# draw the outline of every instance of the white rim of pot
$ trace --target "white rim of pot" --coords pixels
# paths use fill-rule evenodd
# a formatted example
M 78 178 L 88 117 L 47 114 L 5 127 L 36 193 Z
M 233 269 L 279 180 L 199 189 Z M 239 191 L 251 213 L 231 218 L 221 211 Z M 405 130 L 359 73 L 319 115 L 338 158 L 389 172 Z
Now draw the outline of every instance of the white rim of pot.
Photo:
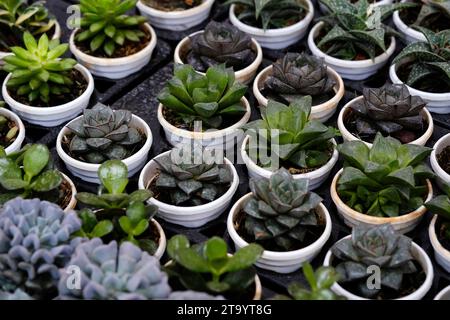
M 450 146 L 450 133 L 449 133 L 439 139 L 435 144 L 433 148 L 433 150 L 430 157 L 430 161 L 433 171 L 443 180 L 447 183 L 450 183 L 450 175 L 445 171 L 444 171 L 440 165 L 437 160 L 437 156 L 445 147 Z M 437 150 L 440 149 L 439 151 Z
M 428 231 L 430 242 L 434 250 L 435 251 L 447 261 L 450 263 L 450 251 L 445 248 L 440 242 L 437 236 L 436 231 L 436 224 L 438 217 L 438 215 L 434 215 L 431 221 L 429 226 Z
M 418 245 L 413 241 L 411 250 L 416 262 L 420 263 L 423 269 L 426 274 L 426 278 L 422 284 L 417 290 L 410 294 L 405 296 L 393 300 L 417 300 L 422 298 L 429 290 L 431 288 L 434 276 L 434 272 L 432 263 L 429 257 L 423 249 Z M 339 295 L 343 295 L 351 300 L 371 300 L 366 298 L 356 295 L 348 291 L 341 286 L 337 282 L 332 285 L 332 290 Z M 326 266 L 332 266 L 332 261 L 333 255 L 331 249 L 327 253 L 325 257 L 323 265 Z M 337 242 L 337 243 L 346 239 L 351 238 L 351 235 L 348 235 Z M 424 261 L 419 261 L 418 257 L 422 257 Z
M 77 194 L 77 190 L 75 185 L 71 179 L 66 175 L 63 173 L 59 171 L 63 178 L 63 180 L 65 180 L 69 183 L 71 190 L 71 199 L 67 206 L 64 208 L 62 209 L 66 212 L 75 209 L 77 202 L 76 196 Z
M 344 82 L 340 76 L 334 69 L 327 65 L 327 73 L 332 79 L 336 81 L 336 84 L 333 88 L 335 95 L 329 100 L 323 103 L 318 105 L 312 106 L 311 113 L 318 113 L 324 111 L 328 109 L 330 105 L 335 104 L 337 105 L 344 95 L 345 89 Z M 263 101 L 263 105 L 267 107 L 268 99 L 264 96 L 263 96 L 260 90 L 264 85 L 266 79 L 272 74 L 273 66 L 271 65 L 264 69 L 257 75 L 253 84 L 253 91 L 254 95 L 258 102 Z
M 251 64 L 244 68 L 239 70 L 235 71 L 235 78 L 238 79 L 243 76 L 251 73 L 254 71 L 256 72 L 263 59 L 263 54 L 262 49 L 258 42 L 252 37 L 252 49 L 256 54 L 256 58 Z M 191 37 L 205 32 L 202 30 L 193 33 L 181 40 L 176 47 L 174 54 L 174 62 L 180 64 L 185 64 L 181 57 L 181 53 L 190 49 L 191 45 Z M 183 50 L 186 46 L 190 47 L 185 50 Z M 201 72 L 197 73 L 205 74 Z
M 8 146 L 5 150 L 6 154 L 8 154 L 14 151 L 15 150 L 20 150 L 22 144 L 25 138 L 25 132 L 26 130 L 24 125 L 20 118 L 13 112 L 5 108 L 0 108 L 0 115 L 4 116 L 18 125 L 19 129 L 17 136 L 13 143 Z
M 10 78 L 12 74 L 10 73 L 5 79 L 2 86 L 2 94 L 4 99 L 7 104 L 11 106 L 13 105 L 15 110 L 25 113 L 30 114 L 37 115 L 41 115 L 44 113 L 49 115 L 58 114 L 62 112 L 73 108 L 74 105 L 78 107 L 78 102 L 82 100 L 89 100 L 89 98 L 92 94 L 94 90 L 94 81 L 92 76 L 88 69 L 80 64 L 76 64 L 74 68 L 80 72 L 84 77 L 87 81 L 87 87 L 83 93 L 78 97 L 71 101 L 61 105 L 49 107 L 36 107 L 20 103 L 12 97 L 9 93 L 6 85 Z
M 341 110 L 338 116 L 337 124 L 339 130 L 343 136 L 344 140 L 351 141 L 355 141 L 357 140 L 362 141 L 370 148 L 373 144 L 360 139 L 352 134 L 345 126 L 344 122 L 344 118 L 347 113 L 350 109 L 350 106 L 357 102 L 364 99 L 364 96 L 359 96 L 348 102 Z M 421 112 L 425 119 L 428 124 L 427 129 L 422 136 L 411 142 L 408 144 L 423 145 L 423 147 L 431 137 L 433 133 L 434 129 L 434 122 L 432 116 L 425 106 Z
M 393 22 L 397 29 L 406 35 L 417 40 L 417 41 L 421 41 L 425 42 L 426 41 L 426 37 L 420 32 L 415 30 L 406 24 L 400 17 L 399 11 L 398 10 L 393 13 L 392 19 L 393 17 Z M 400 1 L 403 3 L 406 2 L 410 2 L 405 0 L 404 0 Z
M 184 138 L 199 140 L 206 140 L 211 139 L 220 138 L 229 133 L 240 128 L 247 123 L 250 118 L 251 112 L 250 104 L 246 98 L 242 96 L 241 103 L 245 105 L 246 111 L 242 118 L 232 126 L 223 129 L 205 132 L 196 132 L 190 131 L 183 129 L 178 128 L 171 124 L 164 118 L 163 113 L 163 105 L 159 103 L 157 114 L 158 120 L 161 125 L 164 129 Z
M 188 9 L 176 11 L 165 11 L 156 9 L 149 6 L 145 4 L 140 0 L 139 0 L 137 4 L 138 9 L 148 13 L 148 14 L 155 15 L 166 18 L 180 18 L 188 16 L 195 15 L 205 10 L 209 7 L 213 5 L 214 0 L 205 0 L 199 5 L 195 7 Z
M 161 259 L 164 254 L 165 250 L 166 250 L 167 240 L 165 233 L 158 221 L 153 218 L 152 217 L 151 221 L 156 227 L 157 230 L 159 234 L 160 239 L 159 237 L 158 247 L 153 256 L 157 258 L 157 259 Z
M 59 133 L 57 139 L 56 144 L 57 152 L 59 156 L 64 162 L 76 167 L 85 171 L 89 171 L 96 172 L 100 166 L 100 164 L 94 164 L 81 161 L 71 157 L 64 150 L 62 146 L 62 140 L 65 135 L 70 133 L 71 131 L 68 127 L 68 125 L 84 116 L 81 115 L 71 121 L 64 126 Z M 152 133 L 149 126 L 144 120 L 137 116 L 133 114 L 132 119 L 140 124 L 136 127 L 142 128 L 143 134 L 147 135 L 146 136 L 146 140 L 144 146 L 135 153 L 129 157 L 122 160 L 128 167 L 132 163 L 140 162 L 138 160 L 147 156 L 148 151 L 151 147 L 153 140 Z
M 435 296 L 434 300 L 450 300 L 450 286 L 448 286 L 443 289 Z M 441 299 L 445 297 L 448 299 Z
M 74 38 L 76 34 L 80 29 L 78 28 L 73 31 L 70 37 L 69 42 L 70 49 L 73 54 L 87 64 L 91 65 L 89 64 L 100 66 L 119 66 L 126 65 L 132 60 L 138 60 L 143 59 L 147 56 L 151 54 L 156 46 L 157 42 L 157 36 L 153 28 L 147 23 L 142 24 L 146 27 L 150 34 L 150 40 L 146 47 L 135 53 L 131 55 L 123 57 L 113 58 L 105 58 L 93 56 L 85 53 L 77 47 Z
M 332 226 L 331 218 L 327 209 L 321 202 L 318 207 L 322 210 L 325 220 L 325 227 L 323 232 L 318 239 L 311 244 L 303 248 L 296 250 L 281 252 L 266 250 L 263 251 L 261 258 L 264 259 L 276 260 L 280 261 L 291 260 L 296 256 L 307 256 L 320 250 L 328 240 L 331 234 Z M 230 236 L 234 242 L 238 244 L 239 247 L 244 247 L 250 244 L 242 238 L 236 230 L 234 220 L 236 215 L 240 213 L 238 209 L 243 207 L 246 202 L 252 197 L 252 193 L 248 193 L 242 197 L 235 203 L 231 209 L 227 219 L 227 229 Z
M 389 223 L 395 226 L 417 219 L 423 216 L 427 211 L 426 207 L 423 205 L 413 211 L 403 215 L 396 217 L 377 217 L 368 215 L 357 211 L 350 207 L 345 203 L 341 200 L 337 192 L 337 183 L 344 169 L 340 169 L 334 177 L 330 188 L 330 192 L 332 200 L 336 206 L 344 209 L 347 215 L 351 216 L 351 218 L 364 223 L 369 224 L 382 224 Z M 431 200 L 433 196 L 433 188 L 430 180 L 427 179 L 426 181 L 428 189 L 428 194 L 424 202 L 425 203 Z

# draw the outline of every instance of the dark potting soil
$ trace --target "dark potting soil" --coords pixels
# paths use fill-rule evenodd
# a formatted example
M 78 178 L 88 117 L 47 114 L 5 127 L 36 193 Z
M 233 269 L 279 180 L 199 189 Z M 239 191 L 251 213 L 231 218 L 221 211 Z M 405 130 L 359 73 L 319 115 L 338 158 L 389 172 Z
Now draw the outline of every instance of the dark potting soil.
M 450 146 L 446 146 L 437 156 L 437 159 L 439 164 L 443 170 L 449 174 L 450 174 Z
M 22 39 L 23 35 L 21 31 L 19 32 L 15 32 L 11 29 L 7 31 L 2 31 L 2 36 L 6 38 L 5 42 L 9 47 L 16 46 L 24 47 L 24 44 Z M 50 40 L 54 35 L 55 31 L 55 27 L 54 25 L 51 29 L 46 32 L 47 35 Z M 8 48 L 4 46 L 0 43 L 0 51 L 5 52 L 10 52 L 9 48 Z M 5 25 L 1 27 L 3 28 L 7 28 Z M 30 31 L 34 34 L 32 30 Z
M 432 75 L 424 77 L 424 78 L 416 82 L 412 87 L 419 90 L 432 93 L 445 93 L 450 92 L 450 81 L 444 77 L 440 78 L 436 78 L 436 74 L 432 74 Z M 406 63 L 397 68 L 397 75 L 402 82 L 406 83 L 406 82 L 411 71 L 412 65 L 411 63 Z
M 450 19 L 442 14 L 437 14 L 425 20 L 421 26 L 425 27 L 435 32 L 437 32 L 445 30 L 450 29 Z M 399 10 L 399 15 L 402 21 L 407 25 L 411 27 L 417 19 L 421 10 L 421 6 L 417 6 L 419 7 L 410 8 L 403 10 Z M 422 4 L 422 1 L 408 1 L 413 2 L 418 4 Z
M 19 126 L 13 121 L 8 118 L 7 117 L 7 122 L 0 131 L 0 146 L 1 146 L 6 149 L 8 147 L 16 140 L 17 136 L 19 133 L 18 129 L 15 137 L 10 140 L 7 141 L 6 137 L 8 133 L 11 129 L 15 128 L 19 129 Z
M 60 186 L 59 191 L 59 195 L 58 204 L 61 208 L 65 209 L 69 204 L 71 200 L 72 194 L 71 186 L 69 182 L 67 180 L 63 179 L 63 181 Z
M 280 94 L 269 89 L 265 88 L 261 89 L 263 90 L 260 90 L 262 95 L 268 99 L 273 100 L 286 105 L 289 105 L 291 102 L 286 99 Z M 322 94 L 320 95 L 311 96 L 312 98 L 312 107 L 317 106 L 328 101 L 332 99 L 336 94 L 334 91 L 330 91 L 332 92 Z M 299 96 L 295 98 L 301 98 L 300 94 Z
M 304 9 L 298 16 L 295 16 L 287 20 L 281 19 L 272 19 L 272 22 L 276 24 L 277 28 L 282 28 L 291 26 L 295 24 L 304 19 L 307 13 Z M 243 23 L 252 27 L 258 28 L 262 29 L 263 27 L 261 21 L 256 21 L 252 15 L 243 19 L 240 19 L 242 23 Z M 245 10 L 245 5 L 237 4 L 235 9 L 235 13 L 237 17 Z M 275 27 L 270 27 L 273 28 Z
M 165 11 L 182 11 L 196 7 L 202 3 L 202 1 L 196 0 L 185 0 L 171 1 L 151 0 L 143 0 L 143 3 L 148 6 L 158 10 Z
M 435 226 L 435 231 L 437 236 L 440 243 L 446 250 L 450 251 L 450 240 L 446 235 L 446 233 L 450 233 L 450 224 L 448 221 L 446 226 L 443 220 L 439 215 L 438 217 Z

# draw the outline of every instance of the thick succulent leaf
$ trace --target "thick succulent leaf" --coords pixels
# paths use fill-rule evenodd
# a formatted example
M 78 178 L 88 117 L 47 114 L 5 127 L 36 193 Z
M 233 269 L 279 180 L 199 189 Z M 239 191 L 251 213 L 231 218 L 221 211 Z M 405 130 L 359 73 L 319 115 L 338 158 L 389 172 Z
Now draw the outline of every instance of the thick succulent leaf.
M 360 170 L 352 167 L 345 167 L 343 171 L 341 176 L 338 181 L 338 185 L 343 185 L 356 186 L 360 185 L 370 187 L 375 187 L 375 188 L 380 186 L 380 184 L 375 181 L 376 180 L 371 179 Z
M 450 62 L 448 61 L 444 62 L 433 62 L 427 63 L 432 66 L 433 66 L 438 69 L 450 80 Z
M 356 38 L 349 32 L 345 30 L 338 25 L 336 24 L 319 42 L 317 46 L 320 48 L 323 48 L 325 44 L 338 40 L 344 40 L 342 41 L 349 40 L 356 40 Z
M 411 86 L 412 85 L 413 85 L 418 81 L 427 77 L 433 74 L 434 72 L 433 68 L 427 64 L 421 63 L 414 63 L 409 73 L 408 78 L 406 83 Z
M 443 58 L 436 54 L 432 52 L 431 48 L 430 48 L 429 44 L 422 42 L 417 42 L 410 44 L 399 53 L 393 60 L 393 65 L 407 58 L 420 59 L 423 61 L 432 62 L 443 62 Z
M 381 29 L 376 29 L 368 31 L 364 31 L 352 30 L 351 33 L 354 36 L 361 39 L 366 42 L 375 44 L 384 51 L 386 50 L 385 41 L 385 33 L 384 29 L 380 28 Z
M 351 142 L 342 144 L 337 146 L 339 152 L 344 158 L 347 163 L 360 169 L 360 170 L 364 170 L 366 162 L 369 160 L 369 154 L 370 150 L 364 142 L 360 141 L 353 141 Z
M 37 177 L 30 186 L 34 191 L 39 192 L 47 192 L 55 189 L 59 187 L 61 184 L 63 180 L 62 176 L 60 172 L 56 170 L 50 170 L 44 172 Z
M 344 282 L 348 282 L 365 278 L 367 277 L 367 267 L 363 264 L 351 261 L 347 261 L 340 263 L 336 266 L 336 270 L 339 275 L 339 277 L 340 281 Z

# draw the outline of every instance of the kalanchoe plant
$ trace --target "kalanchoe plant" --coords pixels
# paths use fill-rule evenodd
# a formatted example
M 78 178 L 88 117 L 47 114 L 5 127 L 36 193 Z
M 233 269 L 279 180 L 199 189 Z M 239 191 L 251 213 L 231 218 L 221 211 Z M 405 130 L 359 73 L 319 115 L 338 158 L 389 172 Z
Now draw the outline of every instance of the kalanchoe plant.
M 227 251 L 228 250 L 226 242 L 221 238 L 217 237 L 213 237 L 205 242 L 197 245 L 191 246 L 188 239 L 183 235 L 177 235 L 170 239 L 166 250 L 173 261 L 165 268 L 171 278 L 176 278 L 184 288 L 197 291 L 228 296 L 234 299 L 242 298 L 247 294 L 254 295 L 254 284 L 256 272 L 253 265 L 262 254 L 263 248 L 256 244 L 251 244 L 239 250 L 232 256 L 228 256 Z
M 367 298 L 377 299 L 386 299 L 399 298 L 402 293 L 406 290 L 416 289 L 419 287 L 414 287 L 419 280 L 421 271 L 415 266 L 413 257 L 411 251 L 412 244 L 411 239 L 403 235 L 398 234 L 390 224 L 386 224 L 377 226 L 370 226 L 362 224 L 353 228 L 351 238 L 344 239 L 336 243 L 331 249 L 336 261 L 333 263 L 339 275 L 338 283 L 346 288 L 350 287 L 356 291 L 351 293 Z M 381 284 L 380 288 L 370 288 L 367 285 L 367 278 L 372 274 L 367 272 L 369 266 L 376 266 L 380 268 Z M 405 285 L 413 287 L 405 289 Z
M 413 21 L 412 25 L 425 27 L 432 30 L 438 31 L 442 31 L 450 28 L 450 0 L 421 0 L 421 5 L 415 20 Z
M 268 179 L 263 178 L 250 180 L 250 188 L 252 192 L 252 196 L 243 209 L 244 217 L 242 221 L 243 225 L 242 229 L 248 236 L 250 241 L 255 241 L 261 244 L 265 249 L 275 251 L 291 251 L 305 247 L 318 238 L 323 231 L 323 222 L 315 210 L 322 201 L 321 197 L 314 193 L 308 191 L 309 180 L 303 179 L 295 180 L 286 169 L 282 168 L 276 172 Z
M 131 126 L 132 114 L 129 110 L 113 110 L 109 107 L 99 103 L 91 109 L 86 109 L 82 117 L 67 126 L 72 131 L 74 135 L 68 143 L 68 149 L 71 155 L 77 159 L 91 163 L 99 164 L 109 159 L 115 159 L 122 160 L 130 156 L 135 153 L 142 143 L 144 139 L 143 135 L 135 128 Z
M 203 0 L 142 0 L 143 3 L 151 7 L 155 8 L 159 10 L 168 11 L 176 11 L 190 9 L 201 4 Z
M 19 131 L 19 125 L 12 120 L 0 114 L 0 147 L 6 148 L 12 144 L 16 139 L 18 135 Z M 0 101 L 0 108 L 3 108 L 5 104 L 3 101 Z
M 402 144 L 396 139 L 389 137 L 384 137 L 378 132 L 371 149 L 363 141 L 350 141 L 338 146 L 338 150 L 345 160 L 344 169 L 337 183 L 337 190 L 338 194 L 348 206 L 359 212 L 373 216 L 382 217 L 396 217 L 411 212 L 423 205 L 428 189 L 425 179 L 434 177 L 434 175 L 424 162 L 433 149 L 416 145 Z
M 432 213 L 438 215 L 441 222 L 440 230 L 437 230 L 439 235 L 448 241 L 450 241 L 450 184 L 443 182 L 444 190 L 446 193 L 446 195 L 440 195 L 436 197 L 430 201 L 425 204 L 426 208 Z
M 205 27 L 204 32 L 191 36 L 191 44 L 192 50 L 187 53 L 186 59 L 187 63 L 193 66 L 197 71 L 204 72 L 210 67 L 224 63 L 227 67 L 231 67 L 236 71 L 243 69 L 251 64 L 255 60 L 256 55 L 252 48 L 253 43 L 251 37 L 227 22 L 223 23 L 212 21 Z
M 364 88 L 363 93 L 364 98 L 349 107 L 353 112 L 345 124 L 354 135 L 367 142 L 372 142 L 377 132 L 381 132 L 385 136 L 392 136 L 398 139 L 403 143 L 409 143 L 419 138 L 423 133 L 427 125 L 421 112 L 427 104 L 418 96 L 411 96 L 406 85 L 392 85 L 388 84 L 380 88 Z
M 288 104 L 304 96 L 310 95 L 313 100 L 313 105 L 317 105 L 330 99 L 334 94 L 334 87 L 337 83 L 327 74 L 327 67 L 324 63 L 323 59 L 308 55 L 304 53 L 287 53 L 284 57 L 276 61 L 272 66 L 272 75 L 268 77 L 264 84 L 262 92 L 264 96 L 282 103 Z
M 235 81 L 234 71 L 230 68 L 226 69 L 224 65 L 220 65 L 209 68 L 205 75 L 198 74 L 191 65 L 175 65 L 174 77 L 168 81 L 165 87 L 159 95 L 158 99 L 163 105 L 166 110 L 170 110 L 174 115 L 175 119 L 179 119 L 192 130 L 195 121 L 202 121 L 204 125 L 210 128 L 219 128 L 230 119 L 234 119 L 239 116 L 242 116 L 246 111 L 245 105 L 241 104 L 241 99 L 247 91 L 247 87 Z

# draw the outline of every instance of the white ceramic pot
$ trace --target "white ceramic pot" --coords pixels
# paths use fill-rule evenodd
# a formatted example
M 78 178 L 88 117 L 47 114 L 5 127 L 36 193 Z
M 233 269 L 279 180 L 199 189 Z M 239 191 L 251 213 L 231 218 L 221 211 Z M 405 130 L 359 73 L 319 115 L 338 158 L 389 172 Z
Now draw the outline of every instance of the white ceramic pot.
M 263 53 L 261 47 L 255 39 L 252 39 L 252 50 L 256 53 L 256 57 L 254 61 L 250 65 L 243 69 L 235 71 L 236 80 L 244 84 L 248 84 L 252 81 L 255 76 L 260 65 L 263 59 Z M 174 62 L 180 64 L 185 64 L 182 58 L 186 56 L 191 49 L 191 37 L 197 34 L 203 33 L 205 31 L 198 31 L 183 39 L 177 46 L 175 50 L 174 57 Z
M 294 179 L 309 179 L 309 189 L 312 190 L 317 189 L 328 177 L 332 169 L 338 161 L 339 154 L 336 148 L 334 148 L 333 154 L 330 160 L 323 166 L 313 171 L 307 173 L 301 174 L 297 174 L 293 175 Z M 241 148 L 241 156 L 248 170 L 249 177 L 255 179 L 264 178 L 268 179 L 273 173 L 271 170 L 258 166 L 249 156 L 246 150 L 251 138 L 248 134 L 244 139 Z M 333 138 L 332 142 L 336 147 L 336 142 Z
M 71 52 L 75 56 L 79 63 L 88 68 L 93 75 L 110 79 L 122 79 L 140 70 L 148 64 L 150 60 L 157 43 L 157 36 L 153 29 L 149 24 L 145 23 L 144 25 L 150 33 L 151 38 L 147 46 L 138 52 L 127 57 L 113 58 L 106 58 L 96 57 L 85 53 L 78 48 L 75 43 L 74 38 L 79 29 L 75 29 L 72 33 L 69 42 Z
M 158 120 L 163 129 L 164 129 L 165 135 L 170 144 L 175 147 L 185 145 L 190 145 L 194 142 L 199 143 L 203 146 L 215 149 L 224 149 L 226 150 L 234 148 L 236 138 L 239 144 L 243 137 L 243 132 L 240 128 L 247 123 L 250 118 L 251 113 L 251 109 L 247 100 L 244 96 L 241 100 L 241 102 L 245 107 L 247 111 L 240 120 L 233 125 L 227 128 L 219 130 L 209 130 L 205 132 L 195 132 L 177 128 L 166 120 L 163 115 L 163 104 L 159 105 L 157 114 Z
M 84 76 L 88 84 L 86 90 L 76 99 L 61 105 L 49 107 L 36 107 L 23 104 L 13 99 L 13 98 L 9 93 L 6 85 L 12 74 L 8 74 L 3 83 L 2 90 L 2 94 L 5 101 L 16 114 L 22 119 L 30 123 L 46 127 L 54 127 L 62 124 L 72 119 L 82 112 L 88 105 L 91 96 L 94 90 L 94 81 L 92 75 L 86 68 L 79 64 L 74 67 Z
M 68 182 L 70 186 L 71 192 L 71 198 L 68 204 L 65 208 L 63 208 L 65 212 L 75 209 L 77 202 L 76 196 L 77 194 L 77 190 L 73 182 L 68 176 L 61 172 L 60 172 L 64 180 Z
M 70 172 L 74 175 L 87 182 L 99 184 L 100 182 L 97 174 L 100 164 L 92 164 L 75 159 L 65 152 L 62 146 L 62 142 L 64 137 L 71 133 L 71 131 L 67 126 L 83 116 L 80 116 L 68 123 L 58 134 L 56 145 L 58 155 L 63 161 Z M 146 136 L 146 141 L 142 148 L 134 154 L 126 159 L 122 160 L 128 167 L 128 176 L 130 177 L 137 173 L 145 164 L 153 141 L 152 133 L 147 123 L 138 116 L 133 115 L 130 125 L 136 128 Z
M 214 3 L 214 0 L 204 0 L 201 4 L 191 9 L 175 11 L 164 11 L 155 9 L 145 5 L 142 1 L 138 1 L 137 6 L 142 16 L 147 17 L 149 20 L 150 24 L 157 28 L 174 31 L 185 31 L 205 21 L 209 16 L 212 7 Z
M 13 143 L 8 146 L 5 150 L 6 154 L 10 154 L 12 153 L 20 150 L 23 142 L 25 138 L 25 130 L 26 130 L 24 125 L 20 118 L 14 113 L 4 108 L 0 108 L 0 115 L 3 116 L 12 121 L 19 127 L 19 130 L 17 135 L 16 138 Z
M 412 28 L 405 23 L 403 21 L 400 17 L 399 11 L 395 11 L 393 14 L 393 22 L 399 32 L 404 35 L 405 38 L 407 43 L 420 42 L 424 42 L 426 41 L 426 37 L 420 32 Z M 400 2 L 405 3 L 403 2 L 408 2 L 410 1 L 403 0 Z
M 338 59 L 326 54 L 318 48 L 315 42 L 315 38 L 318 36 L 320 31 L 324 26 L 324 22 L 318 22 L 311 30 L 308 37 L 308 46 L 314 56 L 324 58 L 325 63 L 334 69 L 342 78 L 352 80 L 361 80 L 366 79 L 375 73 L 386 64 L 395 51 L 396 43 L 395 38 L 391 37 L 390 44 L 386 51 L 372 60 L 372 59 L 353 61 Z
M 446 287 L 438 293 L 434 299 L 435 300 L 450 300 L 450 286 L 448 286 Z
M 427 104 L 427 109 L 431 112 L 441 114 L 446 114 L 450 113 L 450 92 L 444 93 L 432 93 L 419 90 L 413 88 L 407 85 L 409 91 L 411 95 L 420 96 Z M 395 84 L 404 84 L 399 78 L 396 72 L 398 65 L 396 64 L 390 66 L 389 72 L 390 80 Z
M 414 211 L 397 217 L 377 217 L 368 215 L 357 211 L 348 206 L 342 201 L 337 192 L 337 182 L 343 172 L 343 168 L 335 175 L 330 188 L 330 192 L 332 200 L 336 206 L 338 213 L 343 219 L 346 225 L 353 227 L 363 223 L 375 226 L 376 225 L 391 223 L 395 230 L 401 233 L 406 233 L 413 230 L 420 222 L 427 210 L 423 205 Z M 433 196 L 433 188 L 431 182 L 427 179 L 428 195 L 424 202 L 427 202 L 431 200 Z
M 154 219 L 153 218 L 150 222 L 154 224 L 157 230 L 160 237 L 159 240 L 157 249 L 153 256 L 158 259 L 161 259 L 166 249 L 167 241 L 165 233 L 163 229 L 159 223 Z
M 233 197 L 239 185 L 239 177 L 233 165 L 229 160 L 225 158 L 225 162 L 230 168 L 233 175 L 233 180 L 229 189 L 219 198 L 209 203 L 203 205 L 192 207 L 181 207 L 161 202 L 154 198 L 149 199 L 149 203 L 158 206 L 158 216 L 171 223 L 190 228 L 196 228 L 204 225 L 220 216 L 230 205 Z M 147 189 L 150 184 L 157 173 L 159 169 L 159 165 L 153 159 L 145 166 L 140 175 L 138 185 L 140 189 Z M 170 150 L 157 156 L 155 159 L 157 159 L 170 153 Z
M 431 288 L 434 276 L 434 272 L 432 264 L 430 259 L 424 250 L 420 246 L 413 242 L 411 250 L 412 255 L 421 266 L 425 272 L 426 276 L 424 283 L 415 291 L 405 296 L 395 299 L 396 300 L 419 300 L 423 298 Z M 369 300 L 369 299 L 356 295 L 348 291 L 342 287 L 336 282 L 330 289 L 338 295 L 343 296 L 350 300 Z M 324 266 L 333 266 L 333 261 L 334 257 L 331 250 L 329 250 L 326 255 L 324 262 Z M 338 241 L 350 238 L 352 236 L 350 235 Z
M 325 122 L 331 118 L 335 112 L 339 102 L 344 95 L 345 91 L 345 87 L 342 79 L 337 72 L 332 69 L 331 67 L 327 67 L 327 74 L 337 83 L 334 87 L 335 94 L 333 98 L 319 105 L 312 106 L 310 118 L 317 120 L 321 122 Z M 260 106 L 267 106 L 268 102 L 268 99 L 262 95 L 261 91 L 264 87 L 264 85 L 268 77 L 272 75 L 273 66 L 269 66 L 260 72 L 255 79 L 253 86 L 253 91 L 254 95 L 258 102 Z
M 440 165 L 437 160 L 437 155 L 439 155 L 443 150 L 445 148 L 450 145 L 450 133 L 440 138 L 435 144 L 432 152 L 430 158 L 430 162 L 433 170 L 438 176 L 442 181 L 443 183 L 450 184 L 450 175 L 445 171 L 444 171 Z
M 385 5 L 393 3 L 393 0 L 380 0 L 382 1 L 378 1 L 372 2 L 374 1 L 369 1 L 370 3 L 373 2 L 373 6 L 376 7 L 376 6 Z M 319 1 L 318 0 L 320 11 L 324 14 L 325 14 L 329 13 L 329 9 Z
M 346 104 L 341 110 L 338 117 L 337 124 L 340 131 L 345 142 L 346 141 L 351 141 L 362 140 L 355 136 L 349 131 L 347 129 L 344 124 L 344 119 L 350 110 L 350 106 L 357 102 L 358 102 L 364 99 L 364 96 L 359 96 Z M 425 107 L 421 112 L 423 117 L 428 124 L 427 129 L 424 134 L 417 139 L 409 143 L 417 145 L 425 146 L 427 142 L 431 137 L 433 133 L 434 128 L 434 124 L 433 119 L 429 111 Z M 369 148 L 372 147 L 372 143 L 370 143 L 363 141 Z
M 263 269 L 270 270 L 275 272 L 284 274 L 293 272 L 301 268 L 303 263 L 312 261 L 321 250 L 328 240 L 331 234 L 332 226 L 331 218 L 328 211 L 324 205 L 320 204 L 317 208 L 317 212 L 321 218 L 325 221 L 325 228 L 322 234 L 315 242 L 308 246 L 294 251 L 280 252 L 265 250 L 264 251 L 261 257 L 255 264 L 257 266 Z M 249 245 L 238 233 L 236 229 L 236 222 L 237 216 L 253 195 L 249 193 L 236 202 L 231 210 L 227 220 L 227 229 L 230 236 L 234 243 L 237 251 L 238 250 Z
M 439 265 L 443 267 L 446 271 L 450 273 L 450 251 L 443 247 L 441 243 L 439 242 L 438 237 L 436 233 L 436 223 L 438 216 L 436 215 L 435 214 L 429 226 L 429 238 L 434 251 L 435 258 Z
M 304 2 L 308 7 L 308 11 L 305 17 L 300 21 L 290 26 L 277 29 L 269 29 L 265 30 L 248 25 L 240 21 L 235 14 L 236 5 L 231 5 L 229 12 L 229 19 L 234 26 L 252 36 L 263 48 L 274 49 L 282 49 L 296 43 L 304 37 L 314 16 L 314 6 L 310 0 L 304 0 Z

